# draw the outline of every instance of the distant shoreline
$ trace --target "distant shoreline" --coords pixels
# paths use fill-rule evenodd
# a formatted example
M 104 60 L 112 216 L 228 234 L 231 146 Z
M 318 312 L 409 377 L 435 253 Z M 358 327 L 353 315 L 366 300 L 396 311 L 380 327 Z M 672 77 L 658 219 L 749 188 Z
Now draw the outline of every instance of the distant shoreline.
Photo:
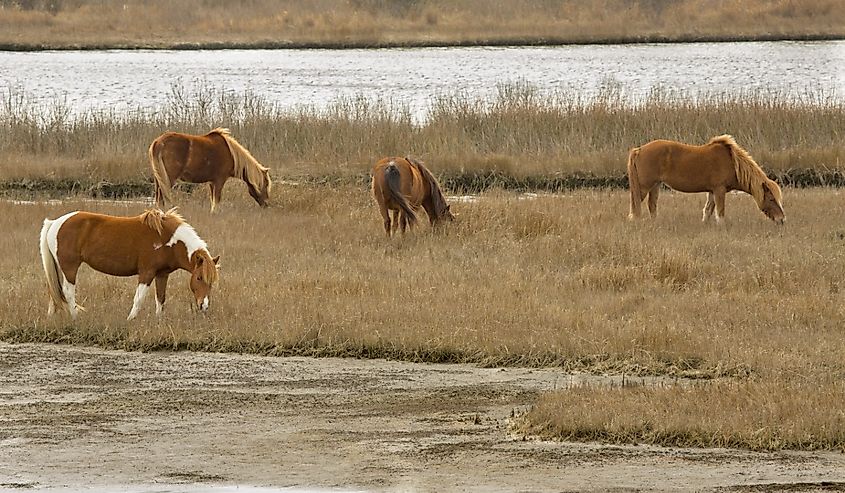
M 314 42 L 292 41 L 215 42 L 113 42 L 91 43 L 26 43 L 0 42 L 0 51 L 13 52 L 61 51 L 148 50 L 182 50 L 186 51 L 205 50 L 329 49 L 388 49 L 421 48 L 482 47 L 538 47 L 599 45 L 676 44 L 699 43 L 762 42 L 788 41 L 801 42 L 845 40 L 844 34 L 814 34 L 798 35 L 766 34 L 750 36 L 629 36 L 594 39 L 582 38 L 552 38 L 546 37 L 530 38 L 518 37 L 508 38 L 448 41 L 444 40 L 374 41 L 361 40 L 345 41 Z

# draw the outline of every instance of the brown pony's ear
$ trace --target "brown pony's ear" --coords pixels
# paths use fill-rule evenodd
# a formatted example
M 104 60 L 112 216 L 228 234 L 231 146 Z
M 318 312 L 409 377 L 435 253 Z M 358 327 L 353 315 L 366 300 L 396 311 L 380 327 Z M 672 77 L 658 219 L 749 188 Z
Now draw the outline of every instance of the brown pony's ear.
M 218 265 L 220 257 L 220 255 L 217 256 L 212 258 L 213 261 L 215 265 Z

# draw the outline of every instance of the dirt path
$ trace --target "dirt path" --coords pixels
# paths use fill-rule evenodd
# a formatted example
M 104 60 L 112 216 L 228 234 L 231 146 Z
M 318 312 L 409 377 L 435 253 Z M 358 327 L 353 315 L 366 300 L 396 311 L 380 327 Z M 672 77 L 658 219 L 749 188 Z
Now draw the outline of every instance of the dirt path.
M 378 491 L 547 491 L 625 489 L 706 489 L 765 484 L 749 490 L 758 491 L 789 485 L 790 490 L 845 488 L 845 453 L 757 453 L 723 450 L 697 450 L 553 443 L 525 440 L 508 432 L 510 414 L 524 410 L 539 392 L 564 385 L 576 378 L 552 370 L 482 369 L 468 366 L 411 364 L 377 360 L 285 358 L 195 353 L 134 353 L 52 345 L 0 345 L 0 489 L 97 487 L 102 490 L 131 488 L 136 491 L 194 491 L 193 483 L 211 486 L 237 485 Z

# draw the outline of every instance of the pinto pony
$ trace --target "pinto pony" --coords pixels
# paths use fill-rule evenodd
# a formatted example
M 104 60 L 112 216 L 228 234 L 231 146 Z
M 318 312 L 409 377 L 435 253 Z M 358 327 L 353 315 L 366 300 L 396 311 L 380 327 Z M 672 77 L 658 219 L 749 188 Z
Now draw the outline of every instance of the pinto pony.
M 721 223 L 724 217 L 726 191 L 738 190 L 751 194 L 760 210 L 777 224 L 783 224 L 785 216 L 783 208 L 781 187 L 767 176 L 746 150 L 740 147 L 731 135 L 722 135 L 711 139 L 706 145 L 696 146 L 665 140 L 656 140 L 631 150 L 628 157 L 627 168 L 631 198 L 629 219 L 635 219 L 641 215 L 641 203 L 648 194 L 648 205 L 651 216 L 655 217 L 657 213 L 657 202 L 661 182 L 675 190 L 688 193 L 707 192 L 708 196 L 703 212 L 703 221 L 709 221 L 715 209 L 717 223 Z
M 269 169 L 260 164 L 245 148 L 232 137 L 228 129 L 217 128 L 204 135 L 194 135 L 171 132 L 164 133 L 153 141 L 148 150 L 149 158 L 155 183 L 155 198 L 157 207 L 164 207 L 166 200 L 172 202 L 171 188 L 177 179 L 193 183 L 209 183 L 211 194 L 211 209 L 213 213 L 220 200 L 224 184 L 230 177 L 242 179 L 246 183 L 249 193 L 260 206 L 266 207 L 272 183 L 269 174 Z
M 375 164 L 372 170 L 372 192 L 384 220 L 384 227 L 388 237 L 400 227 L 404 235 L 407 227 L 413 227 L 418 221 L 417 210 L 421 205 L 425 210 L 432 226 L 441 220 L 455 220 L 449 206 L 446 202 L 438 181 L 422 162 L 409 157 L 404 158 L 394 157 L 382 159 Z M 392 221 L 388 211 L 393 211 Z
M 40 249 L 50 300 L 48 314 L 52 315 L 57 307 L 65 309 L 75 320 L 79 306 L 75 302 L 75 289 L 79 267 L 84 262 L 97 271 L 116 276 L 138 276 L 138 285 L 128 320 L 135 318 L 152 283 L 156 281 L 156 313 L 161 314 L 164 304 L 168 276 L 178 268 L 191 273 L 190 287 L 198 308 L 203 311 L 208 310 L 211 287 L 218 278 L 217 265 L 220 256 L 211 258 L 206 244 L 174 209 L 165 213 L 157 209 L 150 209 L 136 217 L 119 217 L 79 211 L 68 213 L 54 220 L 45 219 L 40 235 Z

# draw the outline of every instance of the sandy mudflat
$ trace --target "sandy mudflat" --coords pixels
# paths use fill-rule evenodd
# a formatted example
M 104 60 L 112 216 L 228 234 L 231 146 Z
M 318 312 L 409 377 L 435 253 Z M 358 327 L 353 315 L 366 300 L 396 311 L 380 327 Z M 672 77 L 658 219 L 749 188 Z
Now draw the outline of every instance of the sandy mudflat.
M 845 490 L 845 454 L 833 452 L 774 453 L 542 442 L 509 433 L 511 414 L 523 412 L 540 392 L 583 379 L 552 370 L 484 369 L 461 365 L 411 364 L 380 360 L 277 358 L 243 355 L 178 352 L 136 353 L 54 345 L 0 345 L 0 490 L 77 490 L 84 487 L 99 491 L 286 491 L 340 490 L 345 491 L 570 491 L 615 489 L 768 491 Z

